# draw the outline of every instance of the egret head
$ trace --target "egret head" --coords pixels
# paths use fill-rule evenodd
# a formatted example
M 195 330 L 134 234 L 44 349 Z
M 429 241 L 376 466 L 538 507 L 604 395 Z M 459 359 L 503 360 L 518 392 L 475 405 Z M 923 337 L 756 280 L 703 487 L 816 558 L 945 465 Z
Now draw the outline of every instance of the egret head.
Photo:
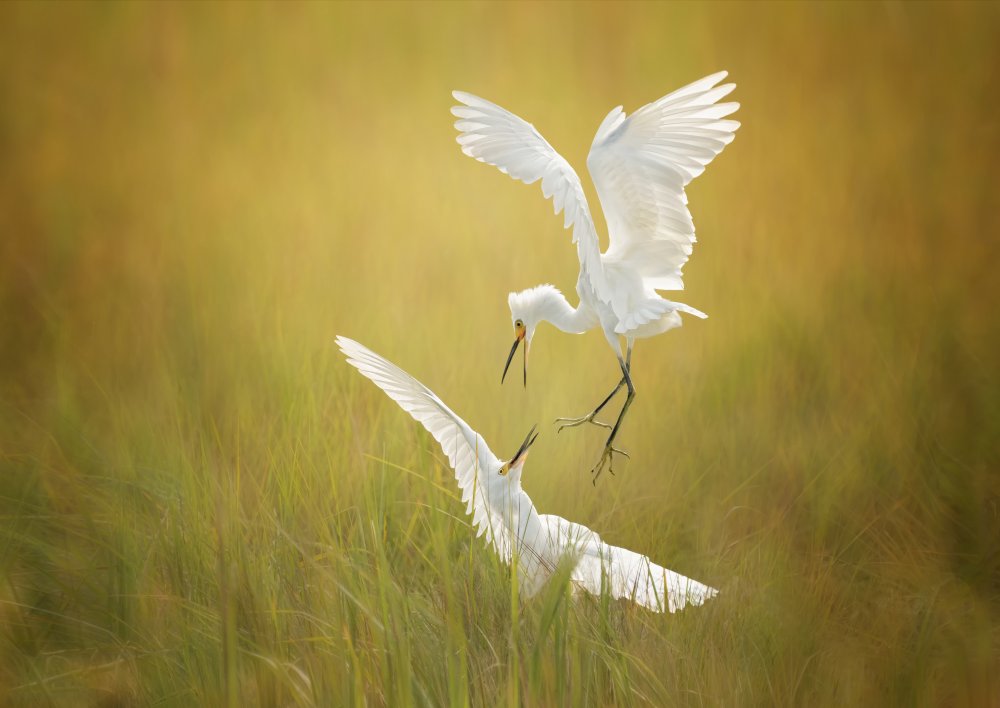
M 503 382 L 512 360 L 519 344 L 524 341 L 523 364 L 523 384 L 526 388 L 526 379 L 527 361 L 530 345 L 538 322 L 544 318 L 544 309 L 551 299 L 552 290 L 558 294 L 558 290 L 550 285 L 541 285 L 516 293 L 510 293 L 508 299 L 515 335 L 515 339 L 507 359 L 501 381 Z
M 538 434 L 536 431 L 537 426 L 533 426 L 526 437 L 518 450 L 513 457 L 502 465 L 498 472 L 501 477 L 510 474 L 512 479 L 518 479 L 524 463 L 527 458 L 529 449 L 537 438 Z

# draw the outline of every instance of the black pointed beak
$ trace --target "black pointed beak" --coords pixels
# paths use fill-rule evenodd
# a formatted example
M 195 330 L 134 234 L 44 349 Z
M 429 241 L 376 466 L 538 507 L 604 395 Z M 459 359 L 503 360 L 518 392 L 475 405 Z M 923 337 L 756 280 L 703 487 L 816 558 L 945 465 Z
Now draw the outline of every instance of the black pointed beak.
M 515 466 L 521 458 L 528 450 L 538 437 L 538 433 L 536 431 L 538 425 L 534 425 L 531 429 L 516 453 L 511 459 L 510 466 Z
M 514 355 L 523 338 L 517 336 L 512 346 L 506 361 L 501 381 L 503 383 Z M 526 387 L 526 367 L 524 377 Z

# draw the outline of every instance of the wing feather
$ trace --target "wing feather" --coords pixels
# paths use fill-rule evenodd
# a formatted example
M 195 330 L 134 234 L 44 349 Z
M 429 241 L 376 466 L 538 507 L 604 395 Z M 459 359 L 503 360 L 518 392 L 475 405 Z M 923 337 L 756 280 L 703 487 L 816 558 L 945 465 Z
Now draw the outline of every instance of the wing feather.
M 615 598 L 631 600 L 652 610 L 675 612 L 689 604 L 697 606 L 717 595 L 718 591 L 714 588 L 653 563 L 648 557 L 627 549 L 610 545 L 603 541 L 597 533 L 584 526 L 553 515 L 544 515 L 543 519 L 550 535 L 550 542 L 561 548 L 573 551 L 578 559 L 571 576 L 576 584 L 592 594 L 599 595 L 605 590 Z
M 608 291 L 601 261 L 599 240 L 579 177 L 569 164 L 530 123 L 489 101 L 465 92 L 454 91 L 452 96 L 462 104 L 451 109 L 452 114 L 459 118 L 454 124 L 459 133 L 457 140 L 465 154 L 477 160 L 497 167 L 502 172 L 529 185 L 541 180 L 543 196 L 552 199 L 555 213 L 564 212 L 564 228 L 573 227 L 573 236 L 581 266 L 581 281 L 588 283 L 594 295 L 602 299 Z
M 453 469 L 467 513 L 472 517 L 477 537 L 484 535 L 504 562 L 510 562 L 512 549 L 510 533 L 501 515 L 495 511 L 489 501 L 496 493 L 491 491 L 487 476 L 495 473 L 501 464 L 482 438 L 429 389 L 407 373 L 357 342 L 339 335 L 336 342 L 350 364 L 372 381 L 403 409 L 424 426 L 441 446 Z
M 639 109 L 626 119 L 621 113 L 610 130 L 606 125 L 614 112 L 607 117 L 597 133 L 588 158 L 588 167 L 595 183 L 608 225 L 610 245 L 604 260 L 639 271 L 649 289 L 683 289 L 682 268 L 690 256 L 696 237 L 684 189 L 733 139 L 739 123 L 724 118 L 739 109 L 738 102 L 717 103 L 735 88 L 733 83 L 717 85 L 728 74 L 718 72 L 679 89 Z M 623 317 L 627 311 L 625 304 L 615 302 L 615 310 Z

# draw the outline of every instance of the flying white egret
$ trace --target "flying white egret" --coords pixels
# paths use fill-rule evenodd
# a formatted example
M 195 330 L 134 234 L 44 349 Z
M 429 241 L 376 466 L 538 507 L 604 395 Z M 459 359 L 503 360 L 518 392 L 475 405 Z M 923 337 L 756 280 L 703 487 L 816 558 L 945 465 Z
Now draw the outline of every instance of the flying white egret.
M 728 74 L 723 70 L 677 90 L 627 116 L 620 106 L 610 111 L 599 127 L 586 160 L 609 226 L 609 248 L 601 254 L 599 239 L 578 175 L 531 124 L 487 100 L 456 90 L 452 95 L 464 105 L 453 107 L 462 152 L 530 185 L 540 179 L 544 197 L 553 199 L 555 213 L 565 210 L 564 227 L 572 227 L 581 268 L 576 287 L 580 304 L 574 309 L 557 288 L 547 284 L 508 295 L 516 337 L 504 368 L 503 379 L 519 344 L 524 341 L 523 376 L 526 385 L 527 355 L 537 323 L 547 321 L 566 333 L 582 333 L 599 325 L 617 357 L 622 376 L 616 387 L 590 414 L 577 418 L 559 418 L 560 429 L 588 423 L 611 429 L 604 451 L 593 471 L 595 482 L 606 464 L 613 472 L 613 453 L 626 454 L 612 445 L 636 391 L 629 370 L 634 339 L 649 337 L 681 325 L 680 311 L 705 319 L 706 314 L 690 306 L 662 298 L 656 290 L 683 290 L 681 270 L 697 240 L 684 189 L 733 138 L 739 122 L 723 119 L 738 109 L 739 103 L 716 103 L 732 91 L 735 84 L 716 85 Z M 594 418 L 625 384 L 628 396 L 613 427 Z M 626 340 L 626 355 L 622 356 L 620 337 Z
M 537 437 L 534 427 L 511 459 L 504 461 L 496 458 L 480 435 L 473 430 L 434 393 L 404 371 L 353 340 L 338 335 L 336 342 L 351 364 L 372 381 L 431 433 L 441 446 L 455 472 L 467 513 L 471 516 L 479 538 L 483 536 L 505 563 L 511 565 L 515 556 L 521 592 L 527 597 L 538 591 L 564 557 L 574 562 L 570 578 L 576 587 L 598 595 L 605 589 L 615 598 L 626 598 L 655 611 L 677 611 L 687 604 L 700 605 L 717 594 L 717 590 L 655 564 L 643 555 L 604 543 L 599 536 L 588 528 L 553 515 L 539 514 L 521 487 L 521 477 L 530 446 Z

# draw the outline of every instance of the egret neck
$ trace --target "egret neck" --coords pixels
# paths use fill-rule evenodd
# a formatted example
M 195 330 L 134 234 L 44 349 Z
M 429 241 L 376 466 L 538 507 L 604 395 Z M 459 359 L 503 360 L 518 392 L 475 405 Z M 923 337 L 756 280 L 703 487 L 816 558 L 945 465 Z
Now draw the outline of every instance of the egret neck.
M 547 321 L 562 331 L 577 334 L 585 332 L 594 327 L 598 321 L 594 312 L 582 303 L 575 308 L 571 306 L 565 296 L 553 285 L 543 284 L 527 290 L 510 294 L 508 300 L 513 319 L 523 321 L 527 330 L 527 338 L 530 343 L 535 327 L 539 321 Z
M 574 309 L 558 289 L 548 283 L 517 293 L 510 293 L 508 299 L 515 332 L 515 338 L 502 373 L 501 384 L 505 378 L 511 362 L 520 343 L 524 341 L 523 360 L 523 385 L 527 383 L 527 362 L 528 354 L 536 326 L 541 321 L 547 321 L 566 333 L 582 333 L 593 327 L 598 321 L 592 310 L 582 303 Z

